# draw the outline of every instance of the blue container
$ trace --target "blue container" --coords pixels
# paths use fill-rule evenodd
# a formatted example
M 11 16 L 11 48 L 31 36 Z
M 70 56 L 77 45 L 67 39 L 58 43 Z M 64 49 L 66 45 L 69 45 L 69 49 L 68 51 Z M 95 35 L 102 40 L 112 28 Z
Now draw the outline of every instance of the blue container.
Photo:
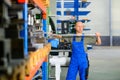
M 87 50 L 89 50 L 93 49 L 93 46 L 91 45 L 87 45 Z
M 55 48 L 57 48 L 59 44 L 59 39 L 49 39 L 48 42 L 52 44 L 50 45 Z

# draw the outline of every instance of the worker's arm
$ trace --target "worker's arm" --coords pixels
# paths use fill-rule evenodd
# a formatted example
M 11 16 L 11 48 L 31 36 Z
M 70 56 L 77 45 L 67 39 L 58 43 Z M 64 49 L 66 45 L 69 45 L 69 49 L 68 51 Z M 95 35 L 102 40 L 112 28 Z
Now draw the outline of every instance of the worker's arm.
M 101 45 L 101 40 L 100 33 L 96 32 L 95 35 L 96 33 L 96 45 Z
M 53 34 L 54 37 L 59 39 L 63 37 L 60 35 L 55 34 L 54 36 Z
M 53 34 L 52 31 L 49 33 L 49 37 L 61 39 L 59 38 L 62 38 L 62 36 L 57 34 Z

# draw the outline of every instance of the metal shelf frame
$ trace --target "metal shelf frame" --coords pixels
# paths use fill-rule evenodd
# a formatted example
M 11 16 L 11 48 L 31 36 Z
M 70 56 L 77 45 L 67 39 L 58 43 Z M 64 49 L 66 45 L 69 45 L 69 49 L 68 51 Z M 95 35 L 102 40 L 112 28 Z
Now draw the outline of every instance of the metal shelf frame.
M 24 40 L 24 56 L 28 56 L 28 30 L 27 32 L 28 25 L 27 21 L 28 19 L 27 15 L 28 11 L 27 2 L 23 3 L 24 6 L 23 15 L 24 22 L 23 26 L 23 30 L 21 30 L 20 34 L 20 38 L 21 36 Z
M 74 2 L 64 2 L 64 8 L 73 8 L 74 6 Z M 92 2 L 79 2 L 79 8 L 85 8 Z M 61 2 L 57 2 L 57 8 L 61 8 Z
M 18 1 L 24 5 L 23 16 L 24 22 L 23 26 L 23 30 L 21 30 L 20 34 L 20 38 L 21 36 L 24 40 L 24 54 L 26 58 L 28 55 L 28 32 L 27 28 L 28 30 L 28 25 L 27 20 L 28 22 L 28 15 L 27 17 L 28 13 L 28 1 L 26 0 L 20 0 Z M 45 57 L 44 59 L 40 60 L 40 61 L 35 67 L 32 71 L 31 69 L 31 73 L 30 76 L 26 76 L 25 79 L 28 80 L 32 80 L 33 77 L 37 71 L 40 67 L 41 66 L 43 66 L 43 71 L 42 69 L 43 73 L 42 78 L 43 76 L 42 80 L 48 80 L 48 74 L 47 63 L 48 63 Z M 44 19 L 43 20 L 43 30 L 46 32 L 47 25 L 46 27 L 47 24 L 46 23 L 46 19 L 47 15 L 46 17 L 47 11 L 47 9 L 45 5 L 44 4 L 46 3 L 42 3 L 45 1 L 41 0 L 33 0 L 35 3 L 42 11 Z

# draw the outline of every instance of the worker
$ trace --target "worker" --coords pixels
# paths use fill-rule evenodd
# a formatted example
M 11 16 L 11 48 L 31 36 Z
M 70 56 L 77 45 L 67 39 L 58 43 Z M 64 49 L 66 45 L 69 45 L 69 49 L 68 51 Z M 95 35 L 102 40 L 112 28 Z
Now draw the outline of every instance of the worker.
M 84 44 L 93 43 L 93 42 L 97 44 L 98 45 L 102 44 L 101 43 L 100 33 L 96 32 L 98 33 L 94 33 L 97 35 L 93 37 L 94 36 L 89 36 L 84 38 L 83 30 L 84 26 L 85 25 L 81 22 L 76 22 L 75 27 L 76 32 L 76 36 L 74 36 L 73 38 L 72 47 L 72 54 L 69 66 L 67 75 L 66 80 L 76 80 L 77 72 L 79 71 L 80 80 L 87 80 L 88 76 L 89 63 L 87 53 L 85 52 L 86 50 L 86 48 L 84 48 Z M 81 39 L 82 40 L 78 40 L 80 39 L 80 37 L 76 37 L 78 36 L 81 36 Z M 76 41 L 77 39 L 78 41 Z

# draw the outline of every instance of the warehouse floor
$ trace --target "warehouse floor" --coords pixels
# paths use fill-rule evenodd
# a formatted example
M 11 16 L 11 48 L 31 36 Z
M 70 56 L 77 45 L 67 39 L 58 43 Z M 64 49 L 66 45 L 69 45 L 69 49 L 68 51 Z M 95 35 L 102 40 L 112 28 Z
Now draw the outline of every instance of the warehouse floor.
M 87 80 L 120 80 L 120 47 L 94 47 L 94 49 L 88 51 L 89 55 L 90 62 L 90 66 L 89 79 Z M 61 80 L 65 80 L 65 79 L 67 73 L 67 69 L 68 68 L 64 67 L 63 66 L 61 76 Z M 79 77 L 77 77 L 77 80 L 79 80 Z

